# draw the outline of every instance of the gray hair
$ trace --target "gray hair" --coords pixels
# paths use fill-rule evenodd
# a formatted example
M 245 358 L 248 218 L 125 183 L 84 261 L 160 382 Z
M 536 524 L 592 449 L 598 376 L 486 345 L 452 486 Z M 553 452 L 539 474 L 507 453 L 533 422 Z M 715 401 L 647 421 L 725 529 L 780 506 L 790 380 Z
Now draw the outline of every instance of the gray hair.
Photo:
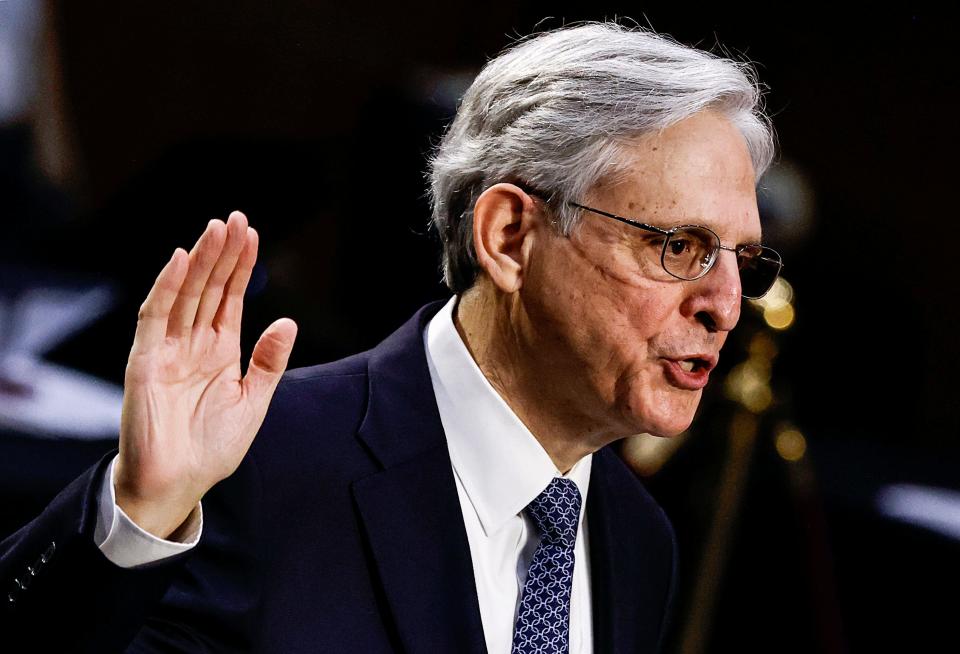
M 627 146 L 640 135 L 662 130 L 706 108 L 721 111 L 744 136 L 758 181 L 774 158 L 775 144 L 771 122 L 764 112 L 762 92 L 752 65 L 689 47 L 650 30 L 611 23 L 588 23 L 541 33 L 513 45 L 487 63 L 466 92 L 455 117 L 432 156 L 429 173 L 432 222 L 442 240 L 444 281 L 455 294 L 472 287 L 479 271 L 473 244 L 473 207 L 483 190 L 498 182 L 522 183 L 551 194 L 547 200 L 561 232 L 568 235 L 580 219 L 580 212 L 567 203 L 581 200 L 595 185 L 624 173 L 630 164 Z

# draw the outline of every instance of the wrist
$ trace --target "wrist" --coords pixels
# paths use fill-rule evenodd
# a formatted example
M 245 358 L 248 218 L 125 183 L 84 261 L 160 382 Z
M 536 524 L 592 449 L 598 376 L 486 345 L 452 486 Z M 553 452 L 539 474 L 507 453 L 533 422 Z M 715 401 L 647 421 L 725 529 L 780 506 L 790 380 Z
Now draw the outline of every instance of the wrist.
M 201 499 L 200 495 L 182 492 L 174 493 L 153 492 L 146 493 L 132 484 L 126 484 L 117 475 L 114 480 L 115 501 L 117 505 L 138 527 L 152 535 L 165 540 L 170 540 L 183 527 Z
M 193 502 L 187 506 L 177 502 L 154 501 L 138 502 L 125 498 L 118 488 L 117 493 L 117 506 L 139 527 L 146 532 L 163 540 L 176 540 L 176 534 L 181 530 L 196 507 L 198 502 Z

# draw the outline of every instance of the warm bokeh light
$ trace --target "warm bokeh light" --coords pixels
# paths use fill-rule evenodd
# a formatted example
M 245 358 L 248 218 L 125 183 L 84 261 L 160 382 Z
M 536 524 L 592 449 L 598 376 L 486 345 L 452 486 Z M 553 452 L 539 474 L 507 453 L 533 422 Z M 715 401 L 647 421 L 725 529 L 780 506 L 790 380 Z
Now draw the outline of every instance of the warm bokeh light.
M 751 358 L 758 358 L 766 361 L 770 361 L 777 356 L 779 350 L 773 338 L 767 332 L 759 332 L 753 335 L 748 346 L 748 353 Z
M 794 296 L 794 291 L 792 286 L 785 278 L 781 276 L 775 282 L 773 286 L 767 294 L 762 298 L 756 301 L 765 306 L 775 306 L 792 303 Z
M 674 437 L 668 438 L 655 436 L 650 434 L 638 434 L 627 438 L 624 443 L 622 453 L 624 457 L 635 471 L 643 477 L 649 477 L 659 471 L 687 438 L 689 432 L 684 432 Z
M 802 433 L 796 429 L 792 428 L 786 428 L 777 433 L 775 439 L 775 446 L 778 453 L 782 458 L 788 461 L 795 462 L 803 458 L 806 451 L 806 440 Z
M 770 387 L 770 361 L 760 357 L 752 357 L 746 361 L 734 367 L 726 378 L 725 385 L 725 392 L 728 398 L 738 402 L 753 413 L 759 413 L 767 409 L 772 402 L 772 391 Z
M 754 306 L 760 310 L 767 325 L 776 330 L 784 330 L 792 326 L 795 320 L 795 310 L 793 305 L 794 291 L 789 282 L 781 276 L 764 297 L 753 301 Z
M 766 323 L 772 328 L 778 330 L 784 330 L 788 328 L 793 324 L 795 317 L 795 312 L 793 307 L 789 303 L 775 308 L 765 308 L 763 312 L 763 316 Z

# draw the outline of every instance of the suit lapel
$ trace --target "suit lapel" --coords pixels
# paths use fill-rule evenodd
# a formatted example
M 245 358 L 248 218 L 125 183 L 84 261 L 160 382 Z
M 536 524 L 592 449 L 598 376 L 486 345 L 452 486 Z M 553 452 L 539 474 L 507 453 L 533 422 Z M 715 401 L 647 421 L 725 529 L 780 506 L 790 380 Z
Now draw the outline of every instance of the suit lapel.
M 454 478 L 426 361 L 422 333 L 427 322 L 442 307 L 442 302 L 428 305 L 371 353 L 368 366 L 368 407 L 357 436 L 383 470 L 353 483 L 352 491 L 399 640 L 407 653 L 448 652 L 480 654 L 486 651 L 470 553 Z M 611 653 L 656 652 L 663 630 L 665 613 L 674 580 L 675 548 L 672 530 L 661 509 L 609 446 L 595 453 L 587 502 L 593 609 L 594 652 Z
M 369 385 L 368 408 L 358 436 L 384 470 L 353 483 L 352 491 L 400 642 L 406 652 L 445 652 L 484 653 L 485 645 L 468 542 L 444 434 L 433 392 L 422 341 L 422 328 L 443 303 L 428 305 L 371 353 L 368 368 Z
M 657 652 L 673 581 L 674 545 L 672 530 L 663 513 L 633 474 L 608 446 L 595 453 L 587 502 L 593 609 L 594 652 L 614 653 Z

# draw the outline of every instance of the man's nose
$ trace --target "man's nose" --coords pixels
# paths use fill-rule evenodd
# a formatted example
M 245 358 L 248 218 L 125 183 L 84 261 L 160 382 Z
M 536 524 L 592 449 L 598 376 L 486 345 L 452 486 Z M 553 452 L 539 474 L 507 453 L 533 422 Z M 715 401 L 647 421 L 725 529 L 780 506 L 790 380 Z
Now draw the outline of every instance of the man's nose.
M 741 283 L 736 253 L 728 250 L 720 250 L 712 267 L 706 275 L 690 283 L 691 291 L 684 303 L 683 313 L 694 317 L 702 323 L 712 332 L 724 332 L 732 330 L 739 320 L 742 295 Z

